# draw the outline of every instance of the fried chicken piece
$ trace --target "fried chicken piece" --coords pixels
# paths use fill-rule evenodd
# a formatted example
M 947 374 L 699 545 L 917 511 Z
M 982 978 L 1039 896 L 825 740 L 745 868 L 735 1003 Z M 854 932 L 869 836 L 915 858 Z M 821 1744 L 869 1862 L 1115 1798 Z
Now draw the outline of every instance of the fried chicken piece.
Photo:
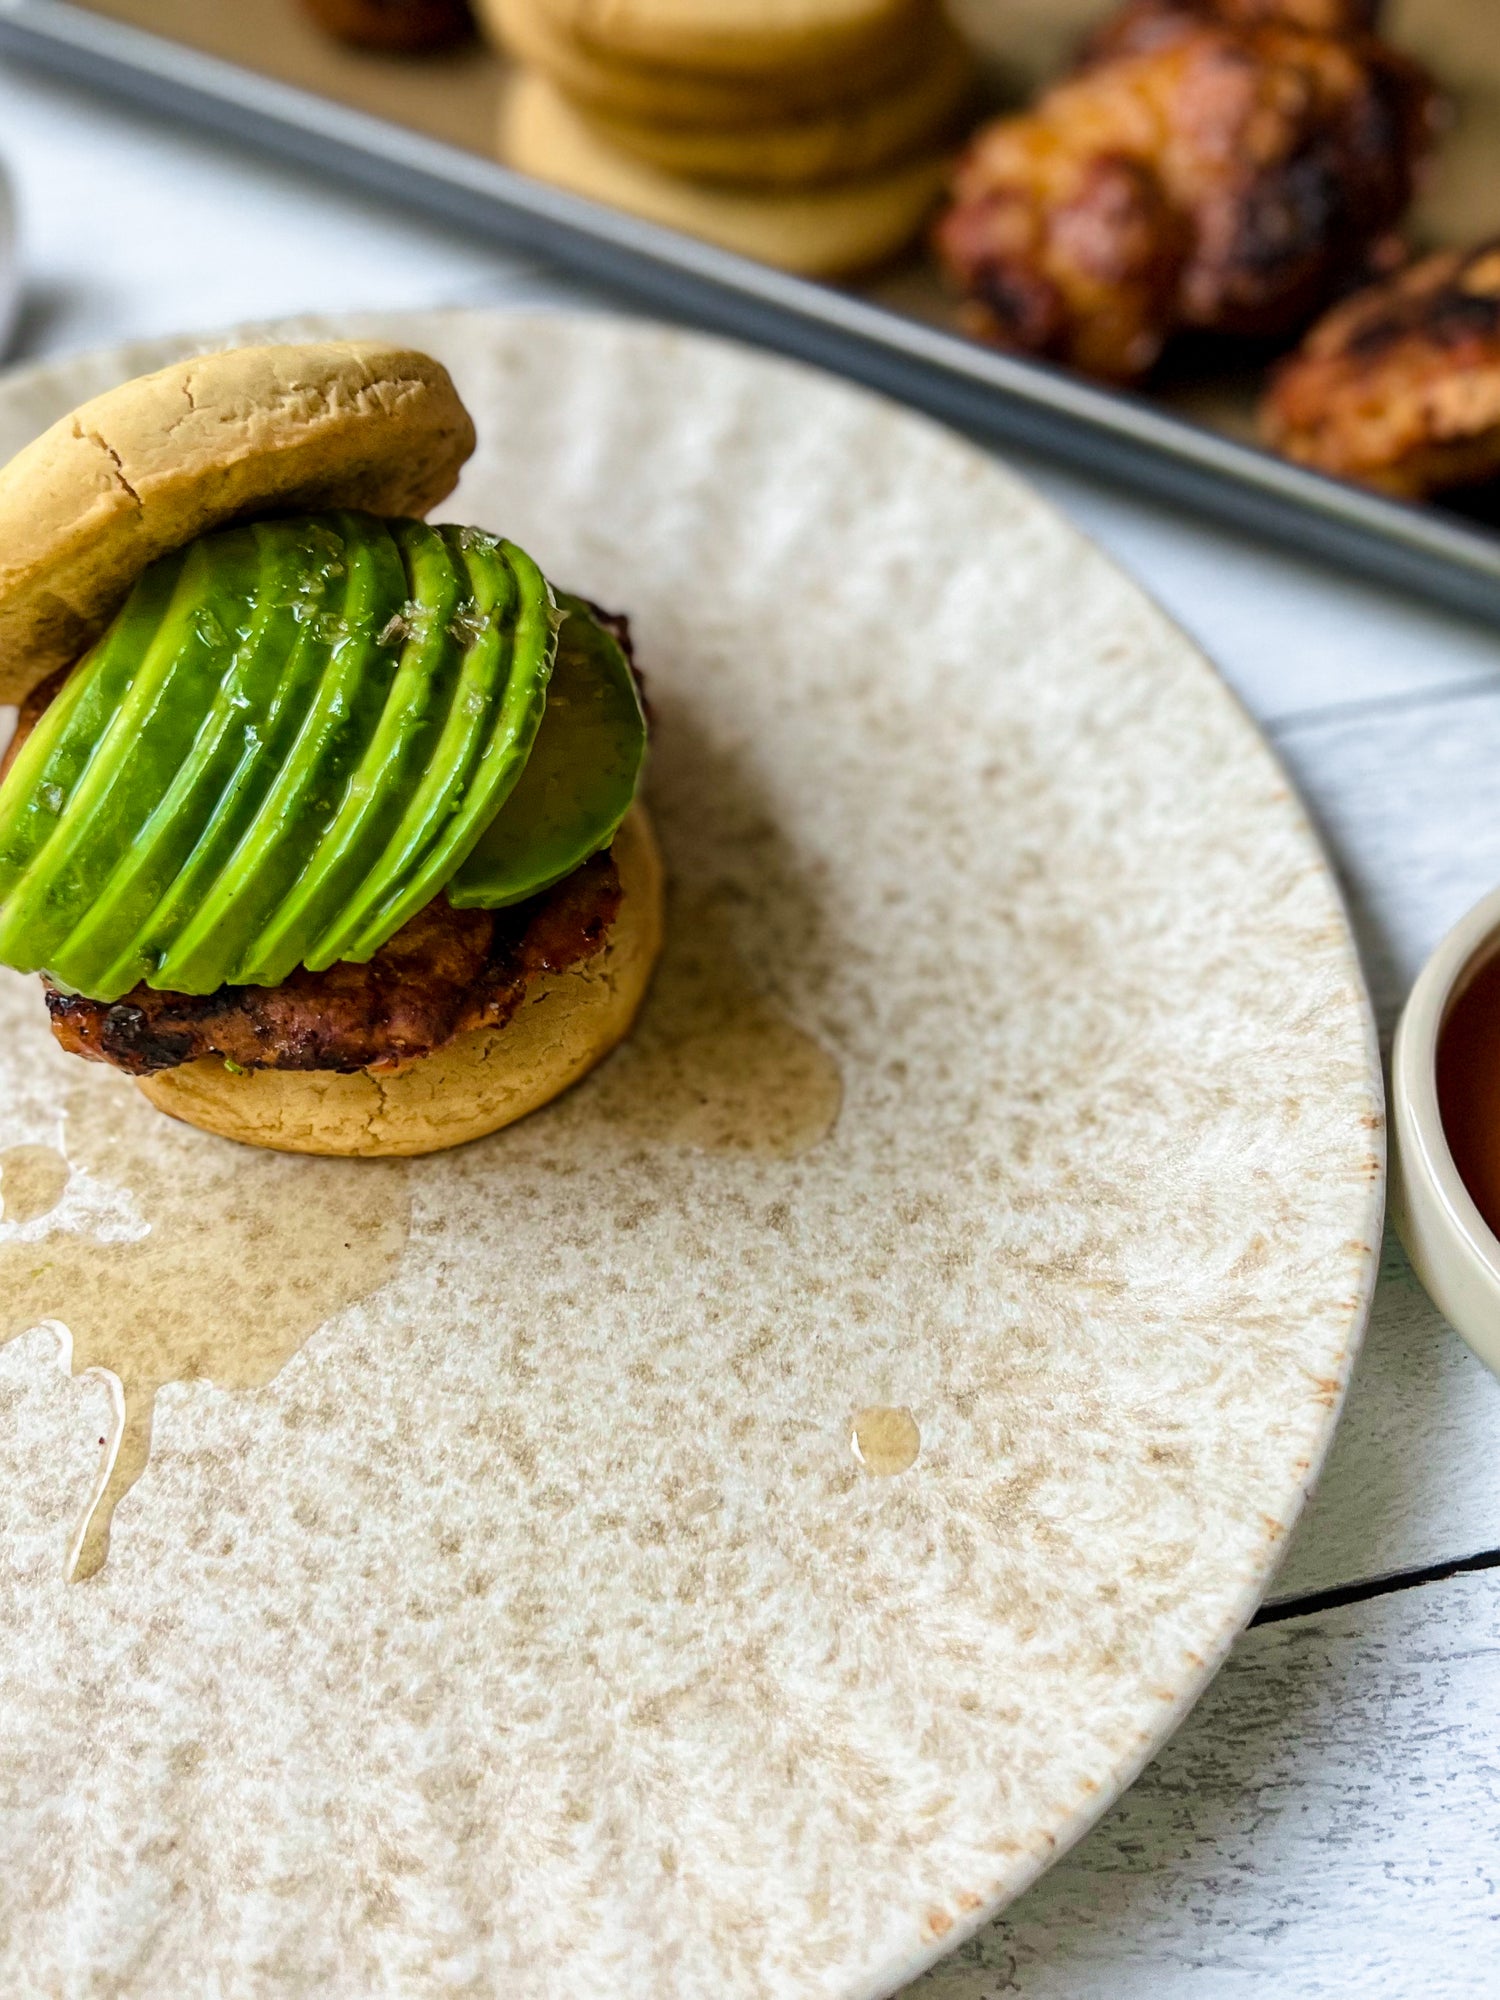
M 1126 55 L 1152 52 L 1207 22 L 1244 26 L 1275 22 L 1317 34 L 1343 36 L 1374 32 L 1380 0 L 1127 0 L 1125 5 L 1090 34 L 1081 50 L 1080 67 Z
M 1291 332 L 1369 269 L 1368 256 L 1405 209 L 1434 125 L 1435 95 L 1421 69 L 1366 32 L 1325 33 L 1265 15 L 1270 0 L 1148 0 L 1103 34 L 1099 57 L 1046 93 L 1030 113 L 996 120 L 977 134 L 955 173 L 952 204 L 936 226 L 937 253 L 968 301 L 965 323 L 976 335 L 1119 382 L 1141 377 L 1179 328 L 1267 338 Z M 1287 7 L 1332 13 L 1331 0 L 1283 0 Z
M 1325 316 L 1273 377 L 1260 412 L 1266 442 L 1300 463 L 1404 497 L 1415 498 L 1500 477 L 1500 240 L 1499 236 L 1468 252 L 1442 251 L 1355 295 Z
M 473 35 L 473 20 L 467 0 L 302 0 L 303 8 L 329 34 L 352 45 L 387 53 L 421 53 L 454 45 Z

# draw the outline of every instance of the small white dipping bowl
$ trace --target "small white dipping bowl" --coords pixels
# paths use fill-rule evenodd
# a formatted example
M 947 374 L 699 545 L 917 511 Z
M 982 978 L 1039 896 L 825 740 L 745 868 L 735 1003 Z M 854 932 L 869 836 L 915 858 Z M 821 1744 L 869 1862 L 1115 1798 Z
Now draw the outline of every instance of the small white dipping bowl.
M 1391 1194 L 1393 1220 L 1416 1273 L 1439 1309 L 1491 1370 L 1500 1375 L 1500 1245 L 1465 1187 L 1451 1154 L 1439 1111 L 1436 1077 L 1437 1044 L 1453 1003 L 1472 977 L 1500 951 L 1500 892 L 1498 888 L 1473 908 L 1442 940 L 1420 975 L 1402 1012 L 1392 1053 L 1393 1168 Z

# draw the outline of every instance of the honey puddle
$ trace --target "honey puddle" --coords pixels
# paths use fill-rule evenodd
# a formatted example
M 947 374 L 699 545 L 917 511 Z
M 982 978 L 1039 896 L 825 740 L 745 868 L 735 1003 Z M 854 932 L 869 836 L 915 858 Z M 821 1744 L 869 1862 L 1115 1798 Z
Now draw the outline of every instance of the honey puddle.
M 820 1043 L 790 1020 L 771 998 L 757 991 L 721 908 L 708 898 L 668 911 L 666 943 L 647 1002 L 633 1036 L 597 1079 L 594 1107 L 609 1123 L 645 1140 L 704 1151 L 790 1158 L 809 1152 L 832 1132 L 843 1099 L 840 1069 Z
M 0 1152 L 0 1220 L 23 1226 L 50 1213 L 61 1199 L 69 1178 L 68 1162 L 53 1147 L 22 1144 Z
M 909 1470 L 919 1456 L 921 1440 L 919 1428 L 909 1408 L 875 1406 L 858 1411 L 853 1420 L 850 1443 L 855 1456 L 868 1473 L 878 1476 L 895 1476 Z
M 0 1345 L 48 1319 L 67 1329 L 63 1358 L 75 1376 L 96 1368 L 111 1378 L 114 1419 L 99 1473 L 72 1540 L 65 1573 L 74 1580 L 92 1576 L 106 1559 L 114 1510 L 147 1465 L 156 1392 L 170 1382 L 208 1380 L 227 1390 L 264 1386 L 332 1314 L 381 1288 L 399 1262 L 410 1225 L 407 1171 L 403 1163 L 330 1161 L 258 1151 L 211 1139 L 158 1114 L 123 1078 L 98 1070 L 67 1086 L 61 1147 L 23 1143 L 0 1152 Z M 831 1056 L 757 987 L 714 898 L 700 898 L 671 911 L 664 955 L 635 1034 L 589 1084 L 593 1115 L 640 1140 L 708 1152 L 794 1159 L 819 1144 L 833 1130 L 843 1097 L 840 1073 Z
M 125 1081 L 100 1071 L 68 1089 L 62 1147 L 19 1145 L 0 1153 L 0 1343 L 50 1319 L 69 1331 L 65 1358 L 74 1376 L 96 1368 L 111 1376 L 114 1422 L 95 1484 L 72 1539 L 65 1574 L 78 1581 L 95 1573 L 106 1559 L 114 1510 L 148 1462 L 155 1395 L 167 1383 L 208 1379 L 226 1390 L 264 1386 L 334 1312 L 376 1291 L 395 1270 L 407 1238 L 410 1208 L 405 1169 L 398 1163 L 329 1161 L 261 1152 L 206 1137 L 161 1116 Z

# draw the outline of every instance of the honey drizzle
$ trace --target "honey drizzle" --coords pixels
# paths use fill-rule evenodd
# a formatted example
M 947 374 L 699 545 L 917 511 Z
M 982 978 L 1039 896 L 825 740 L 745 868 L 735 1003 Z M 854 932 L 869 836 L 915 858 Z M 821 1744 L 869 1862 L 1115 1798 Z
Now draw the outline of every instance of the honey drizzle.
M 714 898 L 703 895 L 669 910 L 664 951 L 645 1009 L 631 1039 L 597 1080 L 591 1107 L 610 1124 L 643 1141 L 705 1152 L 794 1159 L 829 1137 L 843 1102 L 841 1072 L 827 1050 L 756 986 L 731 933 L 725 912 Z
M 68 1085 L 61 1146 L 15 1145 L 0 1156 L 0 1343 L 50 1319 L 66 1328 L 64 1359 L 74 1375 L 101 1370 L 110 1382 L 115 1419 L 98 1475 L 71 1542 L 65 1572 L 74 1581 L 94 1575 L 106 1559 L 115 1509 L 148 1464 L 156 1395 L 169 1382 L 209 1380 L 228 1390 L 266 1385 L 331 1315 L 377 1290 L 394 1271 L 406 1242 L 410 1209 L 406 1172 L 399 1163 L 321 1160 L 257 1151 L 210 1138 L 162 1117 L 123 1079 L 98 1071 Z
M 881 1477 L 896 1476 L 910 1469 L 919 1455 L 921 1442 L 920 1431 L 910 1409 L 902 1407 L 873 1406 L 858 1411 L 853 1418 L 850 1442 L 855 1456 L 868 1473 Z
M 21 1144 L 0 1151 L 0 1220 L 22 1226 L 49 1214 L 61 1199 L 69 1177 L 68 1162 L 51 1146 Z

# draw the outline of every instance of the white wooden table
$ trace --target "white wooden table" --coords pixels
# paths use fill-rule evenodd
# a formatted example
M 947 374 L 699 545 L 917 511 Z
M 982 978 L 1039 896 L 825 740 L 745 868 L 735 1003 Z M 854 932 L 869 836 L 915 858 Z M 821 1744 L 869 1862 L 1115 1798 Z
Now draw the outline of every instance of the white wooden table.
M 1429 2000 L 1500 1992 L 1500 1389 L 1436 1316 L 1391 1244 L 1369 1339 L 1328 1469 L 1264 1614 L 1184 1729 L 1097 1830 L 1007 1916 L 912 1988 L 907 2000 L 1230 2000 L 1250 1994 Z M 1318 817 L 1347 886 L 1384 1032 L 1428 948 L 1469 903 L 1500 880 L 1500 635 L 1236 542 L 1210 529 L 1038 465 L 1030 473 L 1193 630 L 1270 734 Z M 303 310 L 588 299 L 554 274 L 18 73 L 0 72 L 0 147 L 18 184 L 30 292 L 16 352 L 27 359 L 146 334 Z

